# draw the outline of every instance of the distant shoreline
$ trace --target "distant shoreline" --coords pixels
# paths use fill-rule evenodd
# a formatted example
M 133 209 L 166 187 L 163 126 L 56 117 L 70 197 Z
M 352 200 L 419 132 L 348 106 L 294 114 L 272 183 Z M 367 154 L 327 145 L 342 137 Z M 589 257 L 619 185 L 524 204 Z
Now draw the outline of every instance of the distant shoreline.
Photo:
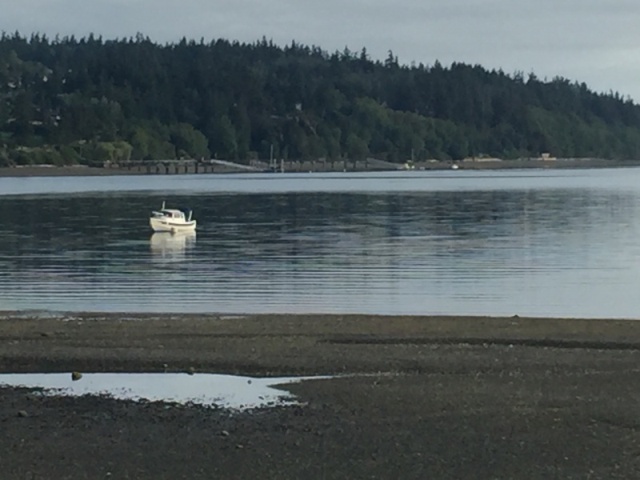
M 56 176 L 102 176 L 125 175 L 133 175 L 138 173 L 129 172 L 121 170 L 101 168 L 97 167 L 75 166 L 65 166 L 61 167 L 53 166 L 28 166 L 24 167 L 0 167 L 0 177 L 41 177 L 45 176 L 49 177 Z
M 456 161 L 439 161 L 415 162 L 410 169 L 423 171 L 436 170 L 450 170 L 454 165 L 461 170 L 497 170 L 520 169 L 574 169 L 636 167 L 640 166 L 640 160 L 628 160 L 622 161 L 598 159 L 571 159 L 543 160 L 539 159 L 505 160 L 494 160 Z M 143 171 L 139 169 L 107 168 L 83 166 L 71 166 L 33 165 L 35 166 L 0 167 L 0 177 L 41 177 L 64 176 L 106 176 L 129 175 L 172 175 L 177 174 L 200 175 L 205 174 L 192 172 L 186 173 L 172 171 L 168 173 Z M 342 172 L 383 171 L 379 168 L 375 169 L 362 169 L 330 170 L 309 168 L 305 165 L 293 161 L 288 169 L 284 169 L 287 173 L 310 172 Z M 247 173 L 246 170 L 236 170 L 230 168 L 224 171 L 214 172 L 206 172 L 207 174 L 242 173 Z M 403 171 L 408 169 L 399 164 L 397 169 L 390 168 L 386 171 Z

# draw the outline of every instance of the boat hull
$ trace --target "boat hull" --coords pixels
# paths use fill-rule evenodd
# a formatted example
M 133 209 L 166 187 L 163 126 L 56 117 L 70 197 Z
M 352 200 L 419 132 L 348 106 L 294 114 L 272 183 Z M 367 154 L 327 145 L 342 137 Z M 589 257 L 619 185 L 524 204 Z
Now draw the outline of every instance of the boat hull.
M 173 221 L 169 218 L 161 218 L 151 217 L 149 221 L 151 227 L 154 232 L 170 232 L 174 233 L 179 232 L 184 232 L 195 231 L 196 227 L 196 221 L 194 220 L 189 221 L 185 222 L 177 222 Z

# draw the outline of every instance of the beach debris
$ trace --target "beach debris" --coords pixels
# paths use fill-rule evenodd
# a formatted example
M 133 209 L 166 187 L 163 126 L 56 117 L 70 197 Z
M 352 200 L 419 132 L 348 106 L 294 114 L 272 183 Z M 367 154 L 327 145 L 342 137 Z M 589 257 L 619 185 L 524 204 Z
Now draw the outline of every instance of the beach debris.
M 25 410 L 21 410 L 17 412 L 17 416 L 23 418 L 29 417 L 29 415 L 27 411 Z
M 77 371 L 73 371 L 75 372 L 72 372 L 71 377 L 73 381 L 77 381 L 81 379 L 83 374 Z

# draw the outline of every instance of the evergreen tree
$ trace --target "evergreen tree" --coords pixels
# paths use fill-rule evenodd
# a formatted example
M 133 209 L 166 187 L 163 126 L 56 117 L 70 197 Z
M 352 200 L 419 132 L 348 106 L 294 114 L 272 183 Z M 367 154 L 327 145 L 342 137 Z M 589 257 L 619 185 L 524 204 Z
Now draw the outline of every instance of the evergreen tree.
M 463 158 L 467 156 L 490 155 L 506 158 L 535 157 L 546 151 L 555 156 L 637 159 L 640 152 L 640 106 L 616 92 L 594 93 L 586 85 L 558 77 L 545 82 L 531 73 L 516 72 L 512 75 L 464 63 L 402 66 L 391 50 L 382 62 L 372 60 L 364 47 L 358 54 L 348 49 L 330 53 L 294 42 L 281 49 L 265 38 L 251 45 L 219 39 L 208 42 L 183 39 L 176 44 L 156 45 L 141 33 L 132 38 L 106 41 L 90 34 L 87 38 L 30 36 L 3 33 L 0 37 L 0 163 L 5 164 L 42 162 L 98 164 L 121 159 L 222 158 L 247 162 L 257 156 L 265 161 L 272 155 L 293 160 L 320 159 L 362 159 L 370 156 L 395 161 Z

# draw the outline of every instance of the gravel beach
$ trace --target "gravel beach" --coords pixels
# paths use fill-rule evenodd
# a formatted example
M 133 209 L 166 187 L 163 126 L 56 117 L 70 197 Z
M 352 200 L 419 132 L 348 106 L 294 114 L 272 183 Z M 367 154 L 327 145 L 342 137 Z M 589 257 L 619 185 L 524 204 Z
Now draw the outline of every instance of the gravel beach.
M 0 372 L 162 372 L 221 373 L 258 376 L 327 375 L 335 378 L 302 382 L 282 387 L 296 395 L 301 405 L 237 412 L 221 409 L 148 402 L 119 401 L 104 397 L 44 397 L 28 389 L 0 387 L 0 463 L 3 479 L 124 478 L 146 479 L 251 478 L 308 478 L 585 479 L 640 478 L 640 372 L 640 322 L 627 320 L 550 319 L 532 318 L 349 316 L 327 315 L 253 315 L 249 316 L 77 314 L 41 317 L 8 311 L 0 315 Z

